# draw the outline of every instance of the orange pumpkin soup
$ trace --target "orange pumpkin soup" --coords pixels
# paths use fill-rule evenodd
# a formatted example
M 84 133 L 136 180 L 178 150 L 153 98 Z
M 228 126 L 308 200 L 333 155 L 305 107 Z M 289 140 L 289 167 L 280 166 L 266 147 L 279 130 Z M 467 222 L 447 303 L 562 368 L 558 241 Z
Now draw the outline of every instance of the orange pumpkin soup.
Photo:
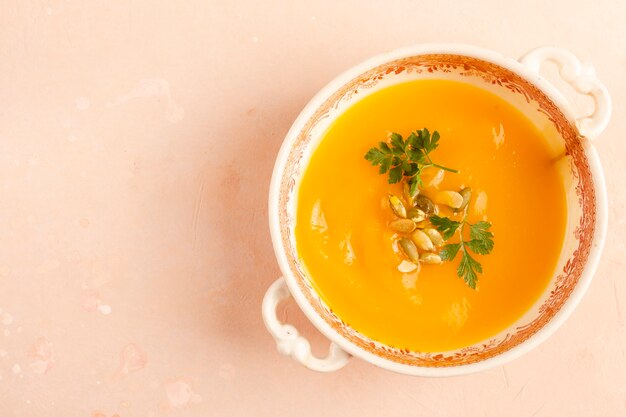
M 366 97 L 349 108 L 330 126 L 313 154 L 299 186 L 295 234 L 297 249 L 313 285 L 326 303 L 343 321 L 368 337 L 394 347 L 424 352 L 447 351 L 470 345 L 493 336 L 521 317 L 541 295 L 552 277 L 560 252 L 566 227 L 566 202 L 562 179 L 542 135 L 519 111 L 492 93 L 464 83 L 445 80 L 420 80 L 389 87 Z M 441 135 L 438 148 L 431 154 L 438 164 L 457 169 L 458 173 L 446 172 L 433 167 L 424 170 L 419 194 L 434 199 L 440 191 L 471 188 L 472 196 L 466 212 L 468 222 L 489 221 L 495 246 L 489 255 L 471 255 L 483 265 L 475 290 L 456 274 L 460 258 L 438 264 L 416 262 L 418 268 L 408 271 L 406 259 L 397 246 L 398 234 L 388 227 L 395 218 L 389 207 L 388 194 L 403 195 L 401 183 L 392 184 L 363 158 L 366 152 L 394 131 L 404 135 L 425 127 Z M 443 208 L 442 214 L 453 216 L 452 210 Z

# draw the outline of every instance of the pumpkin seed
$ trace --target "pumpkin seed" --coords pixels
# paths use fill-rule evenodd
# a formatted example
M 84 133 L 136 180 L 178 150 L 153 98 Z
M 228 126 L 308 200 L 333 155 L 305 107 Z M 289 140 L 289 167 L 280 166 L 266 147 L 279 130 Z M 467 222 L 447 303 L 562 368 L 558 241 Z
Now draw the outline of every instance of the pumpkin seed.
M 407 219 L 397 219 L 389 223 L 389 227 L 393 230 L 397 232 L 404 233 L 410 233 L 415 230 L 416 226 L 413 220 Z
M 415 187 L 415 192 L 411 193 L 409 184 L 405 181 L 403 184 L 403 195 L 405 199 L 409 206 L 413 206 L 415 197 L 419 194 L 419 190 L 418 187 Z
M 420 194 L 420 195 L 416 196 L 414 200 L 414 206 L 424 212 L 428 216 L 432 215 L 437 214 L 437 208 L 435 204 L 434 204 L 432 200 L 425 196 Z
M 444 240 L 441 234 L 436 229 L 430 228 L 426 228 L 424 231 L 430 239 L 435 246 L 441 246 L 444 244 Z
M 413 241 L 407 238 L 401 238 L 398 242 L 399 246 L 408 259 L 415 263 L 419 262 L 419 254 L 416 246 Z
M 388 198 L 390 205 L 390 207 L 394 214 L 396 214 L 398 217 L 405 218 L 407 214 L 406 209 L 404 205 L 400 199 L 396 196 L 392 194 L 388 194 Z
M 439 191 L 435 196 L 434 200 L 436 203 L 445 205 L 450 207 L 454 209 L 459 209 L 463 202 L 463 197 L 460 193 L 453 191 Z
M 433 243 L 428 236 L 424 231 L 418 229 L 413 232 L 411 236 L 412 240 L 419 249 L 425 251 L 432 251 L 435 249 Z
M 471 198 L 471 188 L 467 187 L 465 188 L 464 188 L 459 192 L 463 199 L 461 206 L 457 209 L 455 210 L 455 214 L 465 209 L 467 206 Z
M 416 228 L 419 229 L 423 229 L 429 226 L 430 223 L 426 220 L 416 223 Z
M 415 207 L 410 209 L 407 213 L 407 218 L 412 220 L 414 222 L 418 223 L 424 221 L 426 218 L 426 213 L 420 209 Z
M 420 254 L 420 261 L 427 264 L 439 264 L 443 263 L 441 258 L 438 254 L 427 252 Z

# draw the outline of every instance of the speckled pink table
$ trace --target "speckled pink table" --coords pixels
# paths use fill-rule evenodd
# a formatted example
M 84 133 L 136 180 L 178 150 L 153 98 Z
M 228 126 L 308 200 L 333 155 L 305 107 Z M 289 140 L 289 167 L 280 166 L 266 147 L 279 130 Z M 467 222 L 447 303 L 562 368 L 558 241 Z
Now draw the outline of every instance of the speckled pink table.
M 626 223 L 625 117 L 626 2 L 605 0 L 504 2 L 500 0 L 404 2 L 344 1 L 105 1 L 18 0 L 0 2 L 0 416 L 158 417 L 163 416 L 495 416 L 626 416 Z M 594 65 L 614 97 L 614 120 L 597 145 L 606 170 L 611 208 L 609 237 L 602 263 L 587 296 L 569 321 L 543 346 L 509 365 L 476 375 L 434 380 L 399 376 L 356 360 L 335 374 L 317 374 L 278 354 L 259 317 L 264 290 L 279 274 L 268 233 L 266 199 L 274 157 L 289 126 L 306 101 L 334 75 L 369 56 L 412 42 L 467 42 L 516 56 L 535 46 L 552 44 L 568 48 Z M 280 312 L 313 339 L 317 353 L 328 346 L 292 303 Z

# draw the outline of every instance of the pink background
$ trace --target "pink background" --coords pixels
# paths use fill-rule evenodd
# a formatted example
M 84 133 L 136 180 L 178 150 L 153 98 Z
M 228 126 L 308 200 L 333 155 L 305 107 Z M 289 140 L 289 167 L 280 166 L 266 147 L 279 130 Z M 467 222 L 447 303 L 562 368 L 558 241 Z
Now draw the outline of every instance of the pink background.
M 501 0 L 404 2 L 344 1 L 103 1 L 0 1 L 0 388 L 0 416 L 75 416 L 98 417 L 341 415 L 498 416 L 626 416 L 626 259 L 625 125 L 626 5 L 622 0 L 505 2 Z M 317 374 L 278 354 L 259 317 L 263 292 L 279 274 L 269 238 L 266 203 L 274 157 L 292 121 L 310 97 L 336 74 L 376 53 L 419 42 L 462 42 L 487 47 L 516 58 L 532 47 L 549 44 L 566 47 L 593 64 L 614 98 L 614 121 L 596 143 L 605 167 L 611 204 L 607 245 L 596 279 L 574 315 L 546 344 L 511 364 L 476 375 L 442 379 L 411 378 L 384 371 L 357 360 L 334 374 Z M 328 345 L 304 319 L 292 301 L 280 313 L 314 340 L 317 353 Z

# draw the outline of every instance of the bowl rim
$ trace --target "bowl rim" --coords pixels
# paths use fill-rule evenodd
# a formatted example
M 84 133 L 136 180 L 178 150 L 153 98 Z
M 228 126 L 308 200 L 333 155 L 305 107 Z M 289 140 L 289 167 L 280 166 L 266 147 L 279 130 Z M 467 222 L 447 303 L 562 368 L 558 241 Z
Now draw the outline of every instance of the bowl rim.
M 268 213 L 270 231 L 274 252 L 290 292 L 305 315 L 322 334 L 352 355 L 382 368 L 404 374 L 419 376 L 450 376 L 467 374 L 503 365 L 538 346 L 556 331 L 573 312 L 591 283 L 599 262 L 606 236 L 608 212 L 605 178 L 598 153 L 589 139 L 580 135 L 583 149 L 588 160 L 596 194 L 595 230 L 589 255 L 579 280 L 558 312 L 537 332 L 521 343 L 495 356 L 473 363 L 442 367 L 428 367 L 404 364 L 380 357 L 357 346 L 334 329 L 316 312 L 300 289 L 290 269 L 280 233 L 279 196 L 281 181 L 289 153 L 300 132 L 313 114 L 331 95 L 355 77 L 373 68 L 399 59 L 428 54 L 437 54 L 466 56 L 495 64 L 514 72 L 541 90 L 559 109 L 578 131 L 571 105 L 559 91 L 547 80 L 518 61 L 497 52 L 471 45 L 443 43 L 428 43 L 408 46 L 372 57 L 344 71 L 319 90 L 303 108 L 287 133 L 276 158 L 269 190 Z

